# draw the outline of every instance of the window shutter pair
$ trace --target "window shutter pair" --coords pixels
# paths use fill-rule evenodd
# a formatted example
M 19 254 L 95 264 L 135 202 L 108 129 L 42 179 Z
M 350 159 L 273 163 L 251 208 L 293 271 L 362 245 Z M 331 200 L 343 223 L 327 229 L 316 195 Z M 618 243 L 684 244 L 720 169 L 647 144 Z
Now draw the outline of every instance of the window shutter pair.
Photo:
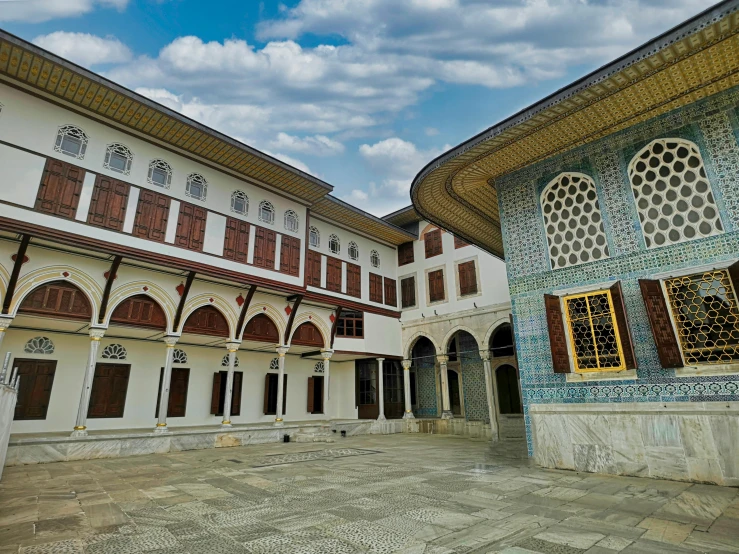
M 68 218 L 75 218 L 86 170 L 68 163 L 53 159 L 48 159 L 43 173 L 35 204 L 35 210 Z
M 400 266 L 412 263 L 414 262 L 414 242 L 408 242 L 407 243 L 401 244 L 398 248 L 398 265 Z
M 476 276 L 475 260 L 470 261 L 458 264 L 459 279 L 460 285 L 460 295 L 464 296 L 465 295 L 476 294 L 478 291 Z
M 205 209 L 188 203 L 182 202 L 180 206 L 175 243 L 175 245 L 194 251 L 201 252 L 203 248 L 206 222 L 207 213 Z
M 130 187 L 127 183 L 101 175 L 97 175 L 92 195 L 87 222 L 92 225 L 122 232 L 125 217 Z
M 341 292 L 342 278 L 342 262 L 339 258 L 327 257 L 327 275 L 326 286 L 327 290 L 334 292 Z
M 169 214 L 170 203 L 170 199 L 164 195 L 142 189 L 140 189 L 139 197 L 133 231 L 133 235 L 139 237 L 160 242 L 164 242 Z
M 275 373 L 267 373 L 265 379 L 264 402 L 263 406 L 265 415 L 276 415 L 277 390 L 279 375 Z M 283 374 L 283 405 L 282 410 L 283 418 L 286 413 L 287 383 L 288 374 Z M 272 409 L 273 405 L 275 409 Z
M 308 250 L 306 265 L 306 277 L 308 286 L 321 287 L 321 253 L 312 250 Z
M 122 418 L 123 415 L 131 365 L 98 363 L 96 364 L 88 407 L 88 418 Z
M 393 307 L 397 307 L 397 284 L 396 280 L 385 277 L 384 280 L 384 286 L 385 304 Z
M 275 269 L 276 240 L 276 234 L 274 231 L 260 227 L 256 227 L 255 242 L 253 265 L 267 269 Z
M 403 308 L 411 307 L 416 304 L 415 277 L 411 276 L 401 280 L 401 304 Z
M 445 297 L 444 284 L 443 270 L 437 270 L 428 273 L 429 297 L 430 302 L 442 301 Z
M 227 371 L 214 372 L 211 405 L 211 414 L 222 416 L 223 414 L 222 406 L 225 401 L 225 391 L 227 379 Z M 242 389 L 243 372 L 235 371 L 232 385 L 231 416 L 236 416 L 240 415 L 241 396 Z
M 425 256 L 427 258 L 442 254 L 442 235 L 440 229 L 435 229 L 424 234 Z
M 224 243 L 223 257 L 227 259 L 242 263 L 247 263 L 250 226 L 247 222 L 232 217 L 228 217 L 227 219 Z
M 370 301 L 379 303 L 383 303 L 383 279 L 381 275 L 371 273 L 369 274 L 370 282 Z
M 167 417 L 184 417 L 186 413 L 186 405 L 189 382 L 189 368 L 172 368 L 171 372 L 169 398 L 167 413 Z M 157 397 L 156 409 L 154 416 L 158 417 L 161 396 L 164 368 L 160 368 L 160 376 Z
M 568 336 L 561 304 L 560 297 L 553 295 L 545 295 L 544 298 L 550 342 L 550 347 L 554 371 L 556 373 L 571 373 L 570 357 L 567 349 L 568 341 Z M 633 348 L 633 341 L 624 303 L 621 285 L 619 280 L 610 289 L 612 302 L 626 369 L 636 369 L 636 359 Z
M 300 250 L 300 239 L 282 234 L 281 248 L 280 272 L 295 276 L 299 276 Z
M 347 263 L 347 294 L 361 299 L 361 267 L 355 264 Z

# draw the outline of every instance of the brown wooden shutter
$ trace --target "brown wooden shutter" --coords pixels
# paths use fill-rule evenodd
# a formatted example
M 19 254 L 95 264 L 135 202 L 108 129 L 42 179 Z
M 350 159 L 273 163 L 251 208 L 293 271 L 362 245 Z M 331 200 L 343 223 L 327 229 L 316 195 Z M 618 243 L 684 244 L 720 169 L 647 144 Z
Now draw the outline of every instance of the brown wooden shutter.
M 327 273 L 326 288 L 331 291 L 336 292 L 341 292 L 342 278 L 342 262 L 339 258 L 327 257 Z
M 455 249 L 464 248 L 462 247 L 470 246 L 470 244 L 461 239 L 456 236 L 454 236 L 454 245 Z
M 236 416 L 240 415 L 241 403 L 242 396 L 243 376 L 243 372 L 235 371 L 233 379 L 232 398 L 231 409 L 231 415 Z
M 221 391 L 221 374 L 225 372 L 214 372 L 213 381 L 211 400 L 211 409 L 210 413 L 216 415 L 222 413 L 220 409 Z
M 307 274 L 307 285 L 317 287 L 321 287 L 321 253 L 309 249 L 307 256 L 306 270 Z
M 555 373 L 571 373 L 570 361 L 567 346 L 567 335 L 565 330 L 560 298 L 553 295 L 544 295 L 545 305 L 553 366 Z
M 384 280 L 384 288 L 385 304 L 390 306 L 397 307 L 397 284 L 396 280 L 385 277 Z
M 125 402 L 130 371 L 130 365 L 98 363 L 95 369 L 88 408 L 88 418 L 119 418 L 123 417 Z
M 168 417 L 185 417 L 186 413 L 186 406 L 189 381 L 189 368 L 173 368 L 170 389 L 170 400 L 169 404 Z
M 401 304 L 403 308 L 411 307 L 416 304 L 415 291 L 415 277 L 411 276 L 401 280 Z
M 300 240 L 294 237 L 290 237 L 286 235 L 282 235 L 281 245 L 280 272 L 295 276 L 299 276 L 300 250 Z
M 440 229 L 435 229 L 424 234 L 425 256 L 427 258 L 442 254 L 442 235 Z
M 620 281 L 617 281 L 614 285 L 610 287 L 611 298 L 613 303 L 613 307 L 624 357 L 624 360 L 626 369 L 636 369 L 637 365 L 636 358 L 633 346 L 633 340 L 625 306 L 623 293 Z
M 241 263 L 247 263 L 250 225 L 246 222 L 229 216 L 227 219 L 224 243 L 223 257 Z
M 86 170 L 68 163 L 53 159 L 47 159 L 42 179 L 35 204 L 35 210 L 68 218 L 75 218 Z
M 478 292 L 476 271 L 475 264 L 475 260 L 470 261 L 458 264 L 458 268 L 460 284 L 460 294 L 463 295 L 475 294 Z
M 355 264 L 347 263 L 347 294 L 359 298 L 361 297 L 361 267 Z
M 169 217 L 170 199 L 163 195 L 150 191 L 140 189 L 139 197 L 133 231 L 133 235 L 139 237 L 160 242 L 164 242 L 166 234 L 167 222 Z
M 437 270 L 428 273 L 429 297 L 430 302 L 444 301 L 445 296 L 443 270 Z
M 266 416 L 270 413 L 269 406 L 270 381 L 273 374 L 267 373 L 265 376 L 264 399 L 263 400 L 263 412 Z
M 679 344 L 673 328 L 668 307 L 664 295 L 661 284 L 659 280 L 652 280 L 640 279 L 639 284 L 649 320 L 662 368 L 672 368 L 683 367 L 683 363 Z
M 307 413 L 313 413 L 314 409 L 314 396 L 315 382 L 313 377 L 308 377 L 308 386 L 307 409 Z
M 46 418 L 56 367 L 56 361 L 28 360 L 15 359 L 14 366 L 18 367 L 19 387 L 14 415 L 14 420 L 31 420 L 35 419 L 42 420 Z
M 398 265 L 400 266 L 409 264 L 414 262 L 414 243 L 412 242 L 402 243 L 398 248 Z
M 203 248 L 205 230 L 207 213 L 205 209 L 188 203 L 182 202 L 180 206 L 175 245 L 191 250 L 200 252 Z
M 122 231 L 124 222 L 130 188 L 130 184 L 101 175 L 97 175 L 92 195 L 87 222 L 93 225 L 118 231 Z
M 276 242 L 276 232 L 262 227 L 256 227 L 255 246 L 253 265 L 267 269 L 275 269 Z
M 284 418 L 286 411 L 287 389 L 287 381 L 288 375 L 284 373 L 283 378 L 283 405 L 282 412 Z
M 383 303 L 383 279 L 381 275 L 371 273 L 369 274 L 370 292 L 370 301 L 379 303 Z

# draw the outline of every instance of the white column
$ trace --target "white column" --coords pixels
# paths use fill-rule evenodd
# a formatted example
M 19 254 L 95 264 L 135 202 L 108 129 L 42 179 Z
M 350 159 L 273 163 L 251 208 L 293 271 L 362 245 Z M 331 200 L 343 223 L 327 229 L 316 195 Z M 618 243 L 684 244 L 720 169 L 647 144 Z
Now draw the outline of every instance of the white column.
M 6 317 L 0 317 L 0 348 L 3 341 L 7 330 L 11 323 L 14 318 Z
M 277 395 L 276 416 L 274 426 L 283 426 L 283 415 L 284 381 L 284 376 L 285 356 L 289 348 L 286 346 L 278 346 L 276 350 L 278 354 L 278 372 Z
M 322 350 L 321 355 L 323 360 L 324 370 L 324 378 L 323 382 L 324 386 L 323 397 L 323 410 L 325 419 L 329 420 L 331 419 L 331 415 L 329 407 L 330 391 L 330 359 L 333 353 L 333 350 Z
M 101 338 L 104 336 L 105 329 L 99 328 L 93 328 L 89 330 L 90 342 L 87 364 L 84 375 L 79 407 L 75 426 L 71 436 L 87 436 L 86 422 L 91 390 L 95 370 L 97 355 Z
M 378 392 L 379 414 L 377 420 L 382 421 L 386 420 L 384 412 L 384 381 L 383 370 L 384 358 L 377 358 L 378 364 Z
M 234 372 L 236 353 L 240 345 L 240 342 L 227 342 L 226 345 L 228 351 L 229 361 L 226 383 L 224 403 L 222 424 L 220 425 L 223 427 L 231 427 L 230 414 L 231 416 L 232 395 Z
M 405 408 L 404 419 L 414 419 L 414 415 L 412 411 L 411 395 L 410 382 L 410 369 L 412 364 L 412 360 L 403 360 L 402 362 L 404 382 Z
M 496 401 L 493 389 L 493 379 L 490 360 L 491 355 L 489 350 L 481 350 L 480 355 L 483 361 L 484 367 L 485 384 L 489 414 L 492 438 L 493 443 L 499 440 L 499 432 L 498 432 Z
M 172 336 L 168 336 L 163 339 L 166 345 L 166 351 L 165 364 L 162 379 L 162 384 L 159 405 L 158 421 L 154 430 L 155 433 L 164 433 L 168 432 L 167 423 L 166 421 L 167 417 L 171 379 L 174 348 L 179 337 Z
M 450 406 L 450 400 L 448 384 L 448 372 L 447 365 L 449 357 L 445 355 L 438 355 L 437 359 L 440 365 L 440 370 L 442 401 L 442 412 L 441 419 L 453 419 L 453 415 Z

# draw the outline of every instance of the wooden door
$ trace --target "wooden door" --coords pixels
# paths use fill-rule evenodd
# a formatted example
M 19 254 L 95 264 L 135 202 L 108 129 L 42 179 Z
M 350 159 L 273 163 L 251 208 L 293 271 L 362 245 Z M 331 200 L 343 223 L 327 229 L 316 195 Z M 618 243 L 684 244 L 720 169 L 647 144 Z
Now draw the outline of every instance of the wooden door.
M 397 419 L 402 417 L 404 413 L 404 407 L 405 401 L 404 396 L 403 369 L 398 361 L 385 360 L 383 367 L 383 387 L 384 413 L 387 419 Z
M 89 224 L 122 232 L 127 207 L 130 185 L 103 175 L 97 175 L 92 196 L 87 220 Z
M 186 413 L 186 406 L 189 381 L 189 368 L 172 368 L 172 372 L 170 384 L 170 390 L 167 414 L 167 417 L 184 417 Z M 157 403 L 155 415 L 158 415 L 161 396 L 162 384 L 164 368 L 161 368 L 157 398 Z
M 378 365 L 376 360 L 359 360 L 355 362 L 356 372 L 356 401 L 358 409 L 358 415 L 359 419 L 376 419 L 379 415 L 379 407 L 377 395 L 377 371 Z
M 324 376 L 315 376 L 308 378 L 307 412 L 313 414 L 324 414 L 324 400 L 323 396 L 324 384 Z
M 57 361 L 52 361 L 33 359 L 16 359 L 13 365 L 18 367 L 19 383 L 19 388 L 14 416 L 14 420 L 42 420 L 46 418 L 56 367 Z
M 123 418 L 124 409 L 130 372 L 130 365 L 124 364 L 98 363 L 96 366 L 88 408 L 88 418 Z

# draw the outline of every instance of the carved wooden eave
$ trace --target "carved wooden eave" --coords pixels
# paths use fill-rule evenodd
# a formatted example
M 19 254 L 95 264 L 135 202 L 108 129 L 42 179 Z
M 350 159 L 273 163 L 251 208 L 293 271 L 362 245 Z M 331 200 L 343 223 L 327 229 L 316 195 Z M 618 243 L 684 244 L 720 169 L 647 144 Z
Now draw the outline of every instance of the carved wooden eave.
M 739 0 L 726 0 L 624 56 L 472 138 L 435 159 L 416 176 L 411 187 L 411 200 L 419 215 L 499 257 L 505 258 L 495 182 L 503 176 L 735 86 L 739 83 Z

